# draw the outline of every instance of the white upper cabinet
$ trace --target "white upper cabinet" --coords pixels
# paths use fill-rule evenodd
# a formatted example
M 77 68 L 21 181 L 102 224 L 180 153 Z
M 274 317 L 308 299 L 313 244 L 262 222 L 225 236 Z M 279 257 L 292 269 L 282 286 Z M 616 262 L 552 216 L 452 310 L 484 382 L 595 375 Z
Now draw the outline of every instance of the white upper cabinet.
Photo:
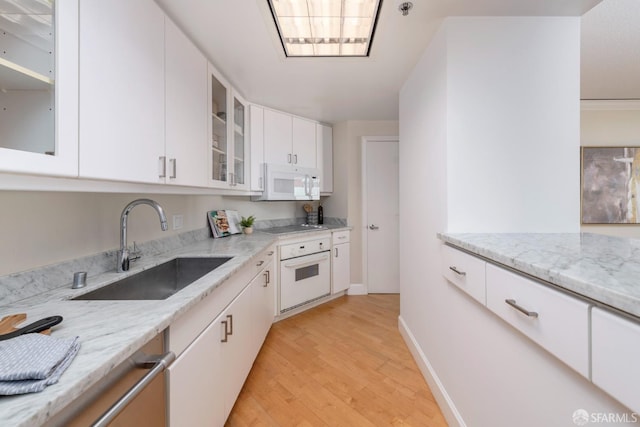
M 249 108 L 250 123 L 249 132 L 251 155 L 251 162 L 250 191 L 264 191 L 264 158 L 265 154 L 264 149 L 264 108 L 252 104 Z
M 295 117 L 293 117 L 292 130 L 292 163 L 297 166 L 313 168 L 317 167 L 316 158 L 316 123 L 312 121 Z
M 209 91 L 209 144 L 210 148 L 209 163 L 209 185 L 218 188 L 227 188 L 237 190 L 244 190 L 249 188 L 248 165 L 249 140 L 245 135 L 247 128 L 247 103 L 231 87 L 210 63 L 209 66 L 208 79 Z
M 288 114 L 275 111 L 268 109 L 264 109 L 264 162 L 278 164 L 292 164 L 292 127 L 293 117 Z
M 59 176 L 77 176 L 78 170 L 78 0 L 58 0 L 33 6 L 39 7 L 38 14 L 42 19 L 35 22 L 32 14 L 12 15 L 17 20 L 14 26 L 2 28 L 3 34 L 0 40 L 0 85 L 3 89 L 0 94 L 0 171 Z M 51 18 L 52 27 L 42 31 L 47 17 Z
M 166 169 L 165 182 L 173 184 L 205 187 L 207 182 L 207 60 L 198 49 L 169 18 L 165 19 L 165 27 L 165 158 L 166 164 L 160 165 Z
M 265 163 L 288 164 L 304 167 L 316 168 L 316 143 L 315 122 L 293 116 L 289 114 L 271 110 L 265 108 L 264 113 L 264 157 Z
M 164 36 L 164 12 L 151 0 L 141 0 L 133 2 L 122 0 L 105 1 L 97 0 L 83 0 L 80 10 L 80 108 L 80 177 L 121 180 L 135 182 L 164 182 L 160 160 L 165 154 L 164 132 L 165 107 Z
M 321 194 L 333 193 L 333 141 L 332 128 L 321 124 L 316 124 L 316 149 L 317 167 L 320 171 L 320 190 Z

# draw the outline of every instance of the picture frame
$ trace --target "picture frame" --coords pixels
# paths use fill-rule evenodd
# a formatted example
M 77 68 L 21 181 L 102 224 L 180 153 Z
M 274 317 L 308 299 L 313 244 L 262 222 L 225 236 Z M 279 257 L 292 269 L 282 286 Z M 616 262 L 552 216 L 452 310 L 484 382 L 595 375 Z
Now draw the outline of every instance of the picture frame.
M 615 146 L 595 146 L 593 147 L 581 147 L 581 224 L 585 225 L 606 224 L 640 224 L 640 147 L 632 146 L 627 147 Z

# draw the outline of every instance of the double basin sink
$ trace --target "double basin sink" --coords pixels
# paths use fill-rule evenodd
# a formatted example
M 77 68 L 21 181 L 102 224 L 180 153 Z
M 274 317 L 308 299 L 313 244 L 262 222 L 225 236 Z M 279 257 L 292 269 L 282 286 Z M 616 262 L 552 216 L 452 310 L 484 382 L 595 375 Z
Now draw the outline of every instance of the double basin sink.
M 88 293 L 71 299 L 75 300 L 164 300 L 230 260 L 232 257 L 180 257 L 127 277 Z

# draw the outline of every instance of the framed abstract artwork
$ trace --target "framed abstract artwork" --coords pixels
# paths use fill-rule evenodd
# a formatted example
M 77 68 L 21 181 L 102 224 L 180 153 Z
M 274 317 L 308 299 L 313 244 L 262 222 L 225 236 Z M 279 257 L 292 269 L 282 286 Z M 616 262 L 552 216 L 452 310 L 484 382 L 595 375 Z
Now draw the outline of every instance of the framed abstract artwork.
M 581 147 L 581 224 L 640 224 L 640 147 Z

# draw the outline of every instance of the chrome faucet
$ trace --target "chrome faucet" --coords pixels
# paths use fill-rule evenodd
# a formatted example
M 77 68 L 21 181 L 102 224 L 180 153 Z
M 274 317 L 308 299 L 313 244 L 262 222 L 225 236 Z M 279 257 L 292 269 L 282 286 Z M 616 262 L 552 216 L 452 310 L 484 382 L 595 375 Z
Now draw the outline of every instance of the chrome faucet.
M 148 199 L 137 199 L 128 204 L 124 209 L 121 215 L 120 228 L 120 249 L 118 253 L 117 266 L 117 272 L 129 271 L 130 254 L 127 245 L 127 222 L 129 213 L 136 205 L 145 204 L 149 205 L 155 209 L 159 216 L 162 230 L 166 231 L 168 228 L 167 220 L 163 208 L 155 201 Z

